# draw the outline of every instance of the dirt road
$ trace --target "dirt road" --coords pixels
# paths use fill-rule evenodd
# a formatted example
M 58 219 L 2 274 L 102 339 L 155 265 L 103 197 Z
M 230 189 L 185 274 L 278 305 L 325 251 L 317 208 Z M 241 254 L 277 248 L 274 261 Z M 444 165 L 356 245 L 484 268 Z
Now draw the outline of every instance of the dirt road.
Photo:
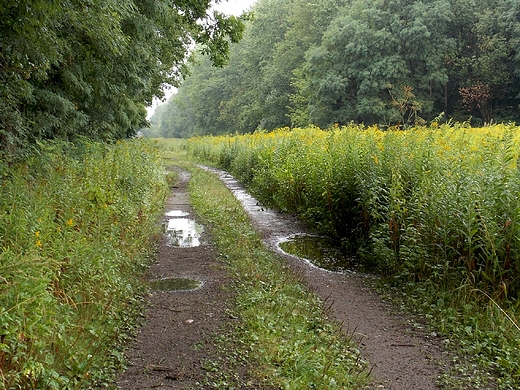
M 177 248 L 168 246 L 165 238 L 159 243 L 157 262 L 149 271 L 148 278 L 152 280 L 169 277 L 197 279 L 203 282 L 203 286 L 195 291 L 171 292 L 154 292 L 150 294 L 148 308 L 145 314 L 144 325 L 129 352 L 131 366 L 119 377 L 118 386 L 122 389 L 175 389 L 204 388 L 203 381 L 206 371 L 205 364 L 218 354 L 214 347 L 212 340 L 231 319 L 226 310 L 232 297 L 232 292 L 224 288 L 229 282 L 228 276 L 220 266 L 209 235 L 203 232 L 200 246 L 192 248 Z M 371 288 L 372 276 L 349 273 L 334 273 L 316 268 L 303 259 L 280 253 L 330 308 L 331 319 L 343 324 L 344 332 L 353 335 L 359 346 L 363 358 L 370 362 L 374 379 L 371 389 L 412 390 L 436 390 L 436 379 L 440 374 L 446 359 L 440 346 L 442 342 L 436 336 L 417 329 L 412 318 L 400 315 Z M 212 170 L 235 195 L 249 214 L 254 225 L 262 235 L 267 245 L 278 252 L 278 240 L 289 235 L 308 231 L 303 224 L 290 216 L 279 214 L 260 205 L 258 201 L 247 194 L 237 181 L 225 172 Z M 179 185 L 173 190 L 165 211 L 180 210 L 195 218 L 186 191 L 189 174 L 181 172 Z

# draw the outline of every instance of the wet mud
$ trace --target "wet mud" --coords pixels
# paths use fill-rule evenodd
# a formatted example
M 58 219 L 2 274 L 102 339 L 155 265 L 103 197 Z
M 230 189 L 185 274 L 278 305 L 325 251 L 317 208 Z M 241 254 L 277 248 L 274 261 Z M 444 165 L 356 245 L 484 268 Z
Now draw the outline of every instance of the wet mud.
M 278 245 L 279 249 L 288 254 L 307 260 L 313 265 L 321 269 L 341 273 L 357 272 L 362 271 L 361 265 L 353 258 L 347 255 L 337 243 L 330 240 L 330 238 L 324 236 L 311 234 L 297 234 L 281 240 Z
M 190 176 L 187 172 L 178 170 L 180 181 L 173 190 L 166 204 L 163 224 L 166 230 L 158 243 L 156 261 L 148 271 L 146 278 L 150 286 L 143 322 L 135 339 L 130 344 L 126 355 L 129 362 L 127 369 L 118 376 L 116 384 L 117 388 L 123 390 L 153 389 L 158 390 L 205 388 L 204 381 L 207 374 L 205 362 L 218 360 L 218 353 L 215 349 L 215 339 L 231 320 L 227 311 L 233 299 L 233 292 L 227 287 L 231 281 L 217 259 L 218 255 L 211 242 L 211 236 L 202 229 L 196 227 L 196 217 L 191 207 L 186 189 Z M 195 222 L 187 224 L 184 220 L 179 224 L 170 220 L 187 219 Z M 178 233 L 167 232 L 169 226 Z
M 167 278 L 163 279 L 155 280 L 149 282 L 150 289 L 153 291 L 177 292 L 180 291 L 193 291 L 203 286 L 203 282 L 194 279 L 184 278 Z

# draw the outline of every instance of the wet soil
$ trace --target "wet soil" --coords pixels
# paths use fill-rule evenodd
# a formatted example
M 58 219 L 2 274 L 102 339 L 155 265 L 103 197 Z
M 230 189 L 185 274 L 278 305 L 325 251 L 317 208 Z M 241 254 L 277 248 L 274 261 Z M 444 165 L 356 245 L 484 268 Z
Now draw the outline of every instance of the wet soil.
M 151 267 L 146 276 L 149 281 L 171 278 L 186 278 L 200 281 L 204 284 L 196 290 L 182 291 L 151 291 L 147 298 L 148 304 L 144 316 L 143 324 L 135 340 L 127 352 L 130 367 L 118 378 L 117 385 L 120 389 L 130 390 L 143 389 L 184 389 L 201 388 L 207 372 L 204 368 L 204 361 L 215 360 L 217 352 L 214 346 L 215 337 L 230 319 L 227 313 L 228 305 L 234 299 L 231 290 L 226 288 L 230 281 L 217 260 L 217 255 L 211 243 L 211 237 L 203 231 L 198 246 L 192 247 L 185 246 L 177 247 L 171 245 L 171 239 L 165 233 L 158 244 L 155 264 Z M 169 220 L 168 213 L 176 209 L 185 213 L 172 213 L 195 219 L 186 191 L 189 174 L 181 172 L 179 184 L 172 191 L 165 208 L 165 223 Z
M 279 253 L 330 308 L 330 319 L 343 324 L 343 330 L 357 342 L 363 358 L 370 363 L 373 381 L 369 389 L 408 390 L 437 390 L 436 380 L 446 366 L 447 359 L 438 337 L 418 327 L 415 319 L 398 312 L 390 303 L 384 301 L 372 288 L 374 277 L 356 273 L 335 273 L 315 267 L 306 260 L 285 253 L 279 249 L 278 243 L 288 236 L 309 231 L 301 222 L 291 216 L 277 213 L 264 207 L 247 193 L 233 177 L 222 171 L 211 169 L 228 186 L 250 215 L 253 225 L 261 233 L 266 245 Z M 128 353 L 131 364 L 128 370 L 120 376 L 118 383 L 119 389 L 174 389 L 205 388 L 200 384 L 205 374 L 203 362 L 210 360 L 218 353 L 215 349 L 213 340 L 219 332 L 230 320 L 227 310 L 232 298 L 232 292 L 224 287 L 230 283 L 228 277 L 219 264 L 209 236 L 203 232 L 200 246 L 195 248 L 173 248 L 168 246 L 166 238 L 159 243 L 157 262 L 149 271 L 150 280 L 172 277 L 192 278 L 204 282 L 203 287 L 194 291 L 178 292 L 152 292 L 149 297 L 149 304 L 145 316 L 145 324 Z M 189 176 L 183 172 L 179 186 L 173 190 L 165 210 L 182 210 L 194 218 L 185 189 Z

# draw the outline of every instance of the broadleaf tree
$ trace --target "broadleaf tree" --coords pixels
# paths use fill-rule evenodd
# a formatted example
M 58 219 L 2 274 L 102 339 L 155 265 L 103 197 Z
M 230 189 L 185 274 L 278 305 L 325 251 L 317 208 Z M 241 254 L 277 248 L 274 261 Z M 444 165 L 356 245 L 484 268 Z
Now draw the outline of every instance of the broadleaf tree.
M 243 19 L 211 11 L 211 5 L 221 0 L 91 0 L 87 2 L 78 0 L 5 0 L 0 5 L 0 144 L 5 152 L 11 153 L 36 139 L 63 137 L 71 139 L 78 135 L 105 140 L 116 139 L 134 134 L 138 129 L 146 124 L 146 106 L 151 104 L 153 97 L 163 97 L 162 87 L 167 84 L 177 84 L 186 67 L 186 60 L 194 44 L 205 45 L 205 50 L 215 65 L 221 66 L 226 63 L 230 42 L 239 42 L 244 30 Z
M 270 130 L 278 127 L 316 125 L 322 127 L 353 122 L 401 128 L 448 118 L 460 121 L 471 120 L 474 125 L 489 123 L 493 121 L 518 121 L 520 115 L 520 56 L 518 48 L 520 40 L 520 0 L 316 0 L 312 2 L 305 0 L 258 0 L 253 9 L 255 18 L 248 23 L 244 39 L 232 47 L 228 67 L 214 71 L 204 60 L 192 69 L 192 76 L 183 82 L 171 108 L 161 112 L 166 117 L 175 117 L 177 129 L 168 129 L 169 120 L 162 120 L 161 133 L 192 135 L 252 132 L 259 129 Z
M 290 126 L 301 123 L 293 113 L 306 108 L 304 103 L 293 97 L 297 95 L 298 70 L 304 63 L 306 50 L 321 41 L 321 35 L 330 21 L 347 2 L 347 0 L 318 0 L 311 3 L 301 0 L 284 1 L 280 0 L 259 0 L 253 7 L 253 20 L 249 21 L 242 41 L 231 48 L 229 64 L 223 69 L 212 69 L 207 61 L 196 60 L 196 65 L 191 68 L 191 75 L 184 80 L 178 94 L 174 96 L 168 109 L 160 112 L 161 133 L 165 135 L 185 133 L 194 135 L 233 132 L 245 133 L 261 129 L 269 130 L 282 126 Z M 167 128 L 170 123 L 175 123 L 176 128 Z M 179 113 L 180 109 L 186 109 L 187 113 Z

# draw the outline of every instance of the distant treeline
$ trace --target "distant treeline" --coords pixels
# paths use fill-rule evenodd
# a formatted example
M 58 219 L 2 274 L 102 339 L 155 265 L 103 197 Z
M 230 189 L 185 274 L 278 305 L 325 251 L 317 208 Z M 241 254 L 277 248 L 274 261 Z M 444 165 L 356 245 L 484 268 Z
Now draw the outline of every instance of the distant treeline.
M 156 111 L 148 134 L 172 137 L 185 137 L 197 135 L 252 132 L 258 129 L 269 130 L 285 126 L 346 124 L 352 122 L 402 127 L 440 120 L 472 121 L 473 126 L 494 122 L 515 122 L 520 116 L 520 0 L 314 0 L 259 0 L 253 8 L 254 18 L 248 23 L 244 39 L 232 47 L 228 67 L 214 69 L 208 60 L 195 55 L 190 77 L 184 80 L 177 94 Z

